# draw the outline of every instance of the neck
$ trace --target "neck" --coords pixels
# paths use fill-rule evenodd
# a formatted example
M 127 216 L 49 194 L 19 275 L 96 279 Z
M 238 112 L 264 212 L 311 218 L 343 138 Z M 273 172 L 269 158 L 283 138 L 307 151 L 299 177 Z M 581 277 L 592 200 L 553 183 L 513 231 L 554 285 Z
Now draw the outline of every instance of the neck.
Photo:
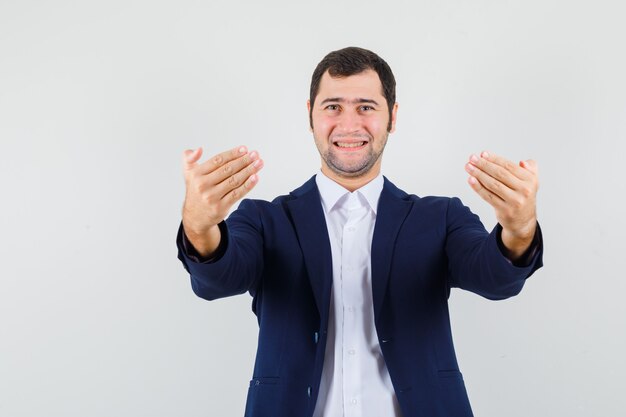
M 352 192 L 362 187 L 370 182 L 378 176 L 380 172 L 380 165 L 378 164 L 371 169 L 367 172 L 359 176 L 355 177 L 349 177 L 340 175 L 336 173 L 329 168 L 323 163 L 321 170 L 323 174 L 349 191 Z

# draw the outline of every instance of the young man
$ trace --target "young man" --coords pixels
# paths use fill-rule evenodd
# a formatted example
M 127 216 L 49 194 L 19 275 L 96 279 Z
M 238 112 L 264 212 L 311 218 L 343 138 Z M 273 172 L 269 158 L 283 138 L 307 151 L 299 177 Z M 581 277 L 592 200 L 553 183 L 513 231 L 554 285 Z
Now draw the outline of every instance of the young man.
M 465 288 L 490 299 L 503 299 L 519 293 L 525 281 L 542 263 L 542 241 L 536 218 L 537 167 L 532 160 L 515 164 L 494 154 L 473 155 L 466 165 L 470 186 L 494 207 L 499 224 L 489 234 L 475 215 L 456 198 L 420 197 L 403 192 L 380 174 L 383 151 L 389 134 L 396 128 L 395 78 L 386 62 L 369 50 L 347 48 L 327 54 L 314 71 L 309 102 L 310 127 L 321 157 L 321 172 L 289 194 L 270 202 L 245 199 L 225 222 L 229 208 L 255 186 L 263 162 L 258 153 L 239 147 L 200 163 L 202 149 L 184 151 L 184 170 L 187 189 L 178 239 L 179 257 L 191 275 L 192 288 L 198 296 L 210 300 L 250 291 L 259 324 L 258 352 L 245 410 L 248 417 L 341 416 L 379 417 L 384 416 L 472 416 L 471 409 L 453 348 L 447 302 L 451 287 Z

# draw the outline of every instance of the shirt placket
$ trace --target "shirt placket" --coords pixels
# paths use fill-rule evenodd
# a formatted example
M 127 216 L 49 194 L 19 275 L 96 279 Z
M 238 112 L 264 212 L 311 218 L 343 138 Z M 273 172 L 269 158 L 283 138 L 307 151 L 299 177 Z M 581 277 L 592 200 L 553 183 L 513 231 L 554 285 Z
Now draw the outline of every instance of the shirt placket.
M 358 351 L 359 330 L 362 326 L 358 321 L 362 319 L 359 309 L 361 302 L 358 297 L 362 271 L 362 263 L 356 254 L 360 253 L 357 249 L 359 245 L 365 244 L 360 234 L 365 207 L 359 201 L 356 194 L 352 194 L 348 200 L 347 205 L 348 216 L 342 232 L 343 238 L 341 257 L 342 295 L 343 339 L 342 359 L 344 371 L 343 385 L 343 393 L 344 413 L 345 417 L 356 417 L 362 415 L 362 378 L 359 361 L 363 352 Z

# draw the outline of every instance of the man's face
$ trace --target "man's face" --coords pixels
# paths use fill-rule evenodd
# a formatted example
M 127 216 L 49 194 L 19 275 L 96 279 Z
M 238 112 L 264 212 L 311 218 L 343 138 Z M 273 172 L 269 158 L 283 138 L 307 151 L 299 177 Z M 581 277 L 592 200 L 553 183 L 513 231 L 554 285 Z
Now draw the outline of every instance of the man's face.
M 327 71 L 322 77 L 317 95 L 314 100 L 312 115 L 312 129 L 317 147 L 322 159 L 322 169 L 325 173 L 345 178 L 354 178 L 373 173 L 377 175 L 380 170 L 381 158 L 389 133 L 395 130 L 397 103 L 392 111 L 391 129 L 387 131 L 389 124 L 389 113 L 386 100 L 383 95 L 381 82 L 376 72 L 372 70 L 367 70 L 349 77 L 332 78 Z M 306 103 L 310 110 L 311 103 Z

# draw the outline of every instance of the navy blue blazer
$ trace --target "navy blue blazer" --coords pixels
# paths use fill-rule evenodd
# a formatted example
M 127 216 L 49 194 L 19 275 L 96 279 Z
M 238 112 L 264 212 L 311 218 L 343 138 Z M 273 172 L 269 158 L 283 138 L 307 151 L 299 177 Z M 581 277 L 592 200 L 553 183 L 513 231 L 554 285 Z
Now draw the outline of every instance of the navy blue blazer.
M 504 257 L 499 246 L 500 225 L 489 234 L 477 217 L 458 198 L 428 197 L 421 198 L 401 191 L 385 178 L 377 213 L 371 256 L 372 286 L 376 330 L 383 355 L 404 417 L 460 417 L 473 416 L 454 350 L 447 301 L 452 287 L 463 288 L 490 299 L 502 299 L 518 294 L 528 277 L 542 265 L 541 233 L 538 228 L 534 254 L 524 267 L 515 266 Z M 184 249 L 182 227 L 178 237 L 179 257 L 190 274 L 193 291 L 200 297 L 210 300 L 248 292 L 253 296 L 252 308 L 258 319 L 259 333 L 256 360 L 246 402 L 245 417 L 311 417 L 315 407 L 324 359 L 332 281 L 331 251 L 320 195 L 313 177 L 298 189 L 271 202 L 247 199 L 220 225 L 223 237 L 222 252 L 218 258 L 204 263 L 195 261 Z

